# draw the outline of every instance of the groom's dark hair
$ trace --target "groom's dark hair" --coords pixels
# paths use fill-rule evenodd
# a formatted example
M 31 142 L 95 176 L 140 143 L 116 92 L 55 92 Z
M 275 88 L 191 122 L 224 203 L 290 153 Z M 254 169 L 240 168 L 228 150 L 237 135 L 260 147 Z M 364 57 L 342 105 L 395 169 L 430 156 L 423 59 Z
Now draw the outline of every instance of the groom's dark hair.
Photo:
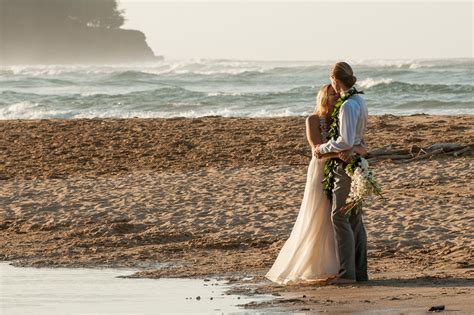
M 332 67 L 331 71 L 331 75 L 342 83 L 348 88 L 352 87 L 356 82 L 357 78 L 353 75 L 353 71 L 351 67 L 348 63 L 344 62 L 338 62 Z

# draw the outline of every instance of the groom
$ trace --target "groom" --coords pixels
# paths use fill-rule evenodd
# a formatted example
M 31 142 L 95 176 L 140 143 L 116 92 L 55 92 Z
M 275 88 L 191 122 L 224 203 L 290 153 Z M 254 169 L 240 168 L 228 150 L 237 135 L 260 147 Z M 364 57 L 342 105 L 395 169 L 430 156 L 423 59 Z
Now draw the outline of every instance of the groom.
M 336 244 L 336 250 L 340 263 L 339 276 L 330 283 L 338 284 L 351 283 L 358 281 L 368 281 L 367 266 L 367 237 L 361 214 L 361 209 L 353 209 L 349 215 L 345 215 L 340 208 L 344 206 L 350 190 L 351 180 L 345 170 L 346 163 L 340 159 L 336 159 L 334 169 L 334 184 L 331 202 L 332 206 L 331 215 Z M 368 112 L 365 102 L 357 93 L 346 99 L 340 108 L 338 117 L 339 135 L 336 140 L 331 140 L 318 146 L 314 150 L 314 154 L 319 157 L 324 154 L 334 152 L 342 152 L 362 143 L 368 117 Z M 356 79 L 349 64 L 341 61 L 332 66 L 330 79 L 332 87 L 342 96 L 355 85 Z

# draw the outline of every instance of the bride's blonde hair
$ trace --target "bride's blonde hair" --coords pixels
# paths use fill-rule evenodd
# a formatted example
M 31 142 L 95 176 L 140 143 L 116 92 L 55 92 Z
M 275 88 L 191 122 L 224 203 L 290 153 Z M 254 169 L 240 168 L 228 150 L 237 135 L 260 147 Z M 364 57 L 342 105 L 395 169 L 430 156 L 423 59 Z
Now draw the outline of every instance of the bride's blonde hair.
M 330 84 L 326 84 L 321 87 L 317 95 L 316 100 L 316 105 L 315 112 L 318 116 L 322 116 L 326 115 L 329 111 L 328 98 L 328 92 L 331 85 Z

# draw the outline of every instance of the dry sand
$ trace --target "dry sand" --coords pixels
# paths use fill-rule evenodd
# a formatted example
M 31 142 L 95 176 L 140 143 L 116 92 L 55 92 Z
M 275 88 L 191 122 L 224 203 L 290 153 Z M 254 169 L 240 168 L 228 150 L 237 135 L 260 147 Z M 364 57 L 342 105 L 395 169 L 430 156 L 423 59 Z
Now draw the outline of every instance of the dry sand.
M 366 205 L 365 221 L 369 237 L 369 275 L 372 280 L 368 284 L 344 287 L 324 286 L 277 286 L 263 278 L 290 232 L 296 218 L 303 193 L 310 152 L 305 139 L 303 117 L 254 119 L 208 117 L 197 119 L 125 119 L 0 121 L 0 258 L 25 266 L 131 266 L 144 268 L 136 277 L 195 277 L 224 276 L 237 285 L 234 291 L 246 294 L 270 293 L 276 295 L 273 304 L 264 303 L 247 307 L 269 310 L 331 311 L 336 312 L 372 310 L 421 312 L 436 304 L 445 304 L 448 310 L 462 312 L 474 311 L 473 205 L 474 171 L 472 150 L 458 157 L 443 154 L 424 160 L 396 164 L 389 160 L 378 161 L 372 164 L 388 201 L 373 200 Z M 474 116 L 435 116 L 419 115 L 403 117 L 385 115 L 370 117 L 367 141 L 371 150 L 391 144 L 393 149 L 410 148 L 414 145 L 425 147 L 435 143 L 474 144 Z

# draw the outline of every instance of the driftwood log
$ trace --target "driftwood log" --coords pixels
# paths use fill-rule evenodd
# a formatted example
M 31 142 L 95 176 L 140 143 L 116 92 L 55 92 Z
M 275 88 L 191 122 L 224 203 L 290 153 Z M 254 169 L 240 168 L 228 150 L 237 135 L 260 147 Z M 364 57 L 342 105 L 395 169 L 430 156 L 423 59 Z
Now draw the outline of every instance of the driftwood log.
M 474 148 L 474 144 L 463 145 L 452 143 L 437 143 L 424 148 L 414 145 L 409 149 L 404 149 L 392 150 L 392 146 L 390 145 L 375 149 L 369 152 L 366 157 L 369 162 L 375 162 L 381 160 L 391 160 L 395 163 L 403 163 L 427 159 L 440 155 L 451 155 L 456 157 L 459 156 L 472 154 Z

